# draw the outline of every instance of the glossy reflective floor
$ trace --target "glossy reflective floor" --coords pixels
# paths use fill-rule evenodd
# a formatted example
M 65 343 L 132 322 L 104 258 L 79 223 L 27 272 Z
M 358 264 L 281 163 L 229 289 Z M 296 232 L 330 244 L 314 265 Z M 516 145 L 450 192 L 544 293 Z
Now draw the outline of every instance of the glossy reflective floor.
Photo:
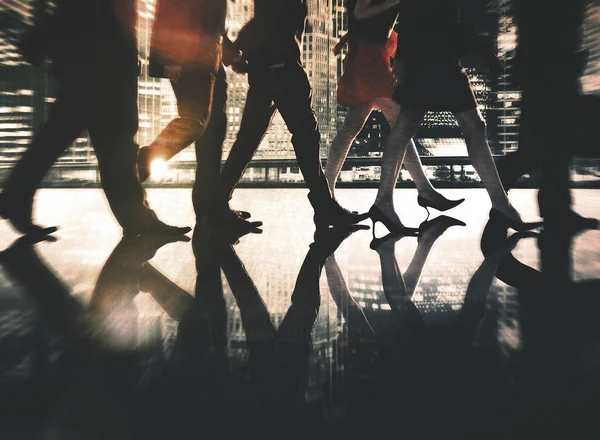
M 61 226 L 55 243 L 19 239 L 6 222 L 0 223 L 0 349 L 0 439 L 19 439 L 372 438 L 439 439 L 598 438 L 600 431 L 595 425 L 600 387 L 600 334 L 597 322 L 600 230 L 586 231 L 572 237 L 573 283 L 555 289 L 541 280 L 538 234 L 507 235 L 506 228 L 487 221 L 490 205 L 484 190 L 442 190 L 448 198 L 467 198 L 462 205 L 424 224 L 427 213 L 417 205 L 415 190 L 396 190 L 396 204 L 404 225 L 421 228 L 419 236 L 395 236 L 373 241 L 372 229 L 315 234 L 305 189 L 239 189 L 232 204 L 264 222 L 263 233 L 244 236 L 233 246 L 228 235 L 205 226 L 197 226 L 192 241 L 167 242 L 155 239 L 123 238 L 99 189 L 40 190 L 35 215 L 40 224 Z M 168 223 L 195 226 L 189 190 L 149 190 L 150 205 Z M 347 189 L 336 192 L 342 205 L 361 212 L 369 209 L 376 191 Z M 599 191 L 575 190 L 575 210 L 584 216 L 600 217 Z M 526 220 L 537 220 L 535 191 L 513 189 L 509 195 Z M 374 231 L 380 239 L 388 233 L 379 223 Z

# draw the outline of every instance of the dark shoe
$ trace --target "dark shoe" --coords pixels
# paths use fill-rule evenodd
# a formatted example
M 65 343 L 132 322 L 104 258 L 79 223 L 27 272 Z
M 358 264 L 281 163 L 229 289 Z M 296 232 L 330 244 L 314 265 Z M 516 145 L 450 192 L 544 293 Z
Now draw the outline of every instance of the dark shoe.
M 434 203 L 427 199 L 421 196 L 418 196 L 417 201 L 420 206 L 426 209 L 427 213 L 428 213 L 427 218 L 428 219 L 430 215 L 429 208 L 433 208 L 439 211 L 446 211 L 455 207 L 462 203 L 466 199 L 462 198 L 458 200 L 450 200 L 444 197 L 442 203 Z
M 395 242 L 405 237 L 418 237 L 418 233 L 416 229 L 410 228 L 412 230 L 408 230 L 409 228 L 401 232 L 397 233 L 391 232 L 384 236 L 380 238 L 373 238 L 369 246 L 372 250 L 376 251 L 382 245 L 392 239 L 396 239 L 393 241 Z
M 323 202 L 319 201 L 309 193 L 308 197 L 315 212 L 313 219 L 317 228 L 323 228 L 354 225 L 368 218 L 370 214 L 366 213 L 361 214 L 354 212 L 352 212 L 342 207 L 335 199 L 331 198 L 324 201 Z
M 249 221 L 244 218 L 237 211 L 228 209 L 219 213 L 216 213 L 205 216 L 203 220 L 206 225 L 213 231 L 224 239 L 232 244 L 237 244 L 242 236 L 252 233 L 255 234 L 260 234 L 263 232 L 260 228 L 264 223 L 260 221 Z
M 417 233 L 419 229 L 415 228 L 409 228 L 402 225 L 399 226 L 391 219 L 387 216 L 375 205 L 373 205 L 368 212 L 368 216 L 372 219 L 373 223 L 373 234 L 375 231 L 375 222 L 381 222 L 392 234 L 407 234 L 412 232 Z
M 140 182 L 146 181 L 149 177 L 151 173 L 151 166 L 152 158 L 150 153 L 151 149 L 147 146 L 145 146 L 140 148 L 138 152 L 137 163 L 138 174 Z
M 314 242 L 310 245 L 311 249 L 320 251 L 325 259 L 334 252 L 344 240 L 357 231 L 369 229 L 368 225 L 349 225 L 347 226 L 342 226 L 330 228 L 323 228 L 317 229 L 314 235 Z
M 525 222 L 512 219 L 508 217 L 500 211 L 494 208 L 492 208 L 489 215 L 490 219 L 496 222 L 501 223 L 508 227 L 520 232 L 535 229 L 543 225 L 543 222 Z
M 235 214 L 242 219 L 245 220 L 249 219 L 251 216 L 250 212 L 233 209 L 229 209 Z M 261 224 L 262 226 L 262 221 Z
M 575 235 L 582 232 L 586 230 L 595 230 L 600 228 L 600 223 L 598 219 L 594 218 L 584 217 L 580 215 L 573 211 L 570 211 L 569 215 L 568 224 L 568 229 L 570 234 Z
M 438 226 L 437 237 L 441 236 L 447 229 L 453 226 L 466 226 L 466 224 L 458 219 L 443 215 L 432 220 L 423 222 L 419 227 L 419 242 L 422 235 L 433 228 Z
M 0 217 L 9 220 L 15 229 L 23 234 L 47 235 L 57 231 L 58 227 L 44 227 L 34 224 L 32 220 L 32 205 L 33 201 L 28 201 L 24 203 L 14 203 L 6 194 L 0 193 Z
M 191 227 L 178 227 L 169 225 L 155 218 L 148 220 L 142 221 L 137 224 L 123 228 L 123 235 L 125 236 L 146 235 L 170 237 L 184 235 L 191 231 Z

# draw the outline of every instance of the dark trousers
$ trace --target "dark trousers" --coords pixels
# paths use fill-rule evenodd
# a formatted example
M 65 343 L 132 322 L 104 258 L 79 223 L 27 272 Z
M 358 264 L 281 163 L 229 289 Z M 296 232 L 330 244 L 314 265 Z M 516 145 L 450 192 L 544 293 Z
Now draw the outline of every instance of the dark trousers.
M 217 74 L 208 70 L 183 70 L 177 82 L 171 82 L 177 102 L 178 116 L 167 125 L 149 147 L 151 151 L 151 158 L 159 157 L 168 160 L 193 143 L 204 133 L 210 120 L 214 86 L 218 76 L 222 76 L 221 80 L 225 82 L 223 66 Z
M 209 203 L 213 200 L 215 191 L 218 184 L 221 165 L 222 149 L 227 127 L 227 116 L 226 112 L 228 87 L 224 69 L 222 65 L 215 78 L 211 101 L 210 116 L 204 132 L 195 142 L 195 146 L 197 162 L 196 178 L 192 194 L 193 205 L 197 216 L 203 215 Z
M 98 160 L 102 185 L 111 208 L 119 223 L 124 227 L 132 226 L 147 216 L 155 216 L 146 203 L 146 194 L 138 179 L 136 165 L 138 146 L 133 140 L 138 128 L 137 93 L 137 67 L 135 57 L 130 63 L 112 64 L 103 70 L 83 68 L 60 79 L 61 88 L 46 123 L 35 136 L 31 144 L 11 173 L 5 186 L 5 195 L 16 200 L 33 202 L 34 194 L 50 168 L 63 152 L 87 129 Z
M 292 142 L 298 163 L 308 187 L 317 200 L 329 200 L 331 197 L 320 161 L 320 136 L 317 120 L 311 105 L 312 91 L 306 73 L 299 63 L 286 63 L 280 67 L 252 67 L 248 72 L 249 87 L 246 103 L 237 137 L 221 173 L 221 197 L 229 198 L 257 149 L 268 128 L 275 111 L 279 111 L 292 135 Z

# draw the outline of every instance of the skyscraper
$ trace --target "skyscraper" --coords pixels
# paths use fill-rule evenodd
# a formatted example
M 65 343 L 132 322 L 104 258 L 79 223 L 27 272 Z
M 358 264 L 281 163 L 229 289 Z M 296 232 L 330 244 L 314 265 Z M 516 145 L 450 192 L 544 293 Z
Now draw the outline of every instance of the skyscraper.
M 56 85 L 51 76 L 42 68 L 33 67 L 27 64 L 18 53 L 16 45 L 21 35 L 43 15 L 52 13 L 54 3 L 47 0 L 5 0 L 0 3 L 0 168 L 5 172 L 22 154 L 32 139 L 34 132 L 46 119 L 52 103 L 55 99 Z M 83 134 L 61 157 L 57 163 L 88 163 L 95 159 L 87 136 Z M 4 179 L 4 172 L 0 178 Z

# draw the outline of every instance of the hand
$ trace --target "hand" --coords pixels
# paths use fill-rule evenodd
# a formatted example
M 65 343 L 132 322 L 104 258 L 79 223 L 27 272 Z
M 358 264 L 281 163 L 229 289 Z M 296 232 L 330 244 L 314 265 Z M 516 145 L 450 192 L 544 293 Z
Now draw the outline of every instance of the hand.
M 229 66 L 238 61 L 242 59 L 242 54 L 240 50 L 234 47 L 233 43 L 229 40 L 226 40 L 223 45 L 223 49 L 222 62 L 225 66 Z
M 406 62 L 402 60 L 396 60 L 392 67 L 392 73 L 393 83 L 395 87 L 401 86 L 405 82 L 406 78 L 407 71 Z
M 173 83 L 177 83 L 178 80 L 181 74 L 182 69 L 182 65 L 165 65 L 164 70 L 166 78 L 167 78 L 173 82 Z

